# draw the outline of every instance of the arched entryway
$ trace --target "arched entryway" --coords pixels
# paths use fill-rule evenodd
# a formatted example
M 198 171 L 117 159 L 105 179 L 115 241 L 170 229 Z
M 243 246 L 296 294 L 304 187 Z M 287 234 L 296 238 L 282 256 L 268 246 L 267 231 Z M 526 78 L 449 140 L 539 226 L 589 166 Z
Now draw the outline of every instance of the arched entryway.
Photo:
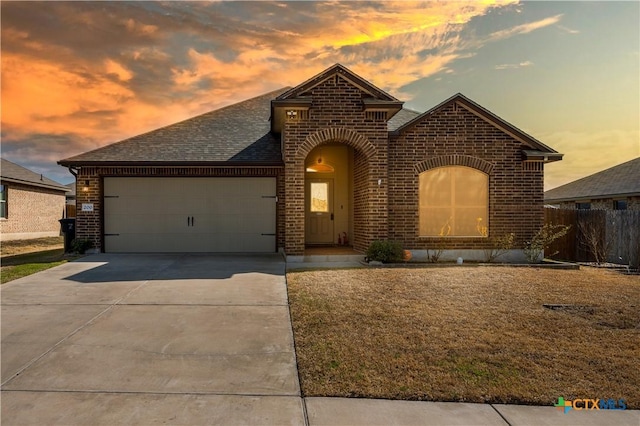
M 351 246 L 354 233 L 353 224 L 354 184 L 353 179 L 354 149 L 346 144 L 334 143 L 320 145 L 313 149 L 306 158 L 305 167 L 305 246 L 327 246 L 340 245 Z
M 308 245 L 337 245 L 346 234 L 349 246 L 363 253 L 373 239 L 386 237 L 386 198 L 386 176 L 379 175 L 382 168 L 375 166 L 381 162 L 379 152 L 367 138 L 356 132 L 342 128 L 329 128 L 309 135 L 298 148 L 294 157 L 286 163 L 286 242 L 285 249 L 288 255 L 301 255 Z M 312 171 L 320 165 L 329 166 L 323 171 Z

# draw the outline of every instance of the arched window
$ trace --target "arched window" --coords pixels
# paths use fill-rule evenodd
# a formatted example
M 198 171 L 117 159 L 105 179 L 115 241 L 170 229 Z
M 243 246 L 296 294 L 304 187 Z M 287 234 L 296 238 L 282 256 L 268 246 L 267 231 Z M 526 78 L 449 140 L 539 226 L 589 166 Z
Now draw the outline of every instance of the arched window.
M 419 236 L 461 237 L 486 237 L 488 233 L 488 175 L 475 169 L 463 166 L 449 166 L 432 169 L 419 174 Z

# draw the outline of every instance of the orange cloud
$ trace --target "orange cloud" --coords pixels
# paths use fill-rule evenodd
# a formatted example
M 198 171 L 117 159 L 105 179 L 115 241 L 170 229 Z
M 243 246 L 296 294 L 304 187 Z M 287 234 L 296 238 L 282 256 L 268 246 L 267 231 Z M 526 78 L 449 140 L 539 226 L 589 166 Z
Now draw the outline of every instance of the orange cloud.
M 35 133 L 58 135 L 71 134 L 79 140 L 87 140 L 88 149 L 127 137 L 284 86 L 297 84 L 336 62 L 344 64 L 382 88 L 405 100 L 410 97 L 399 92 L 402 86 L 440 72 L 447 72 L 457 59 L 470 56 L 469 43 L 460 36 L 467 23 L 493 9 L 516 4 L 516 0 L 472 2 L 383 2 L 374 4 L 353 2 L 299 3 L 222 3 L 219 10 L 209 3 L 169 3 L 167 13 L 150 13 L 143 3 L 125 4 L 106 2 L 111 11 L 105 15 L 93 3 L 49 5 L 59 18 L 88 31 L 87 42 L 68 33 L 59 40 L 48 41 L 37 29 L 3 24 L 3 41 L 17 46 L 2 55 L 2 126 L 14 136 Z M 493 33 L 488 40 L 474 42 L 474 49 L 486 42 L 532 31 L 560 20 L 559 16 Z M 255 16 L 241 17 L 250 8 L 257 8 Z M 106 31 L 102 39 L 94 28 Z M 209 47 L 209 43 L 220 43 L 219 48 Z M 270 6 L 268 15 L 258 13 Z M 117 17 L 120 6 L 126 12 Z M 236 6 L 238 15 L 228 12 Z M 212 20 L 208 25 L 201 22 L 205 18 Z

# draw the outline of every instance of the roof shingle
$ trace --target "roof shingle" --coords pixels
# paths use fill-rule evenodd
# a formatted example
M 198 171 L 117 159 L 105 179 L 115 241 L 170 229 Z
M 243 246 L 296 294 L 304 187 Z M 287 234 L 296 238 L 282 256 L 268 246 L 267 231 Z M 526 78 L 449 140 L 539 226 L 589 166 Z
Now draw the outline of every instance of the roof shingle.
M 58 163 L 64 166 L 86 164 L 113 163 L 177 163 L 220 163 L 227 162 L 240 163 L 281 164 L 280 138 L 270 132 L 270 100 L 289 89 L 283 88 L 245 101 L 216 110 L 91 151 L 62 160 Z
M 3 158 L 1 160 L 0 178 L 2 181 L 11 182 L 34 186 L 57 190 L 65 192 L 69 190 L 67 187 L 44 176 Z
M 545 192 L 545 202 L 584 199 L 592 199 L 605 198 L 624 195 L 628 196 L 635 195 L 640 195 L 640 157 L 569 183 Z

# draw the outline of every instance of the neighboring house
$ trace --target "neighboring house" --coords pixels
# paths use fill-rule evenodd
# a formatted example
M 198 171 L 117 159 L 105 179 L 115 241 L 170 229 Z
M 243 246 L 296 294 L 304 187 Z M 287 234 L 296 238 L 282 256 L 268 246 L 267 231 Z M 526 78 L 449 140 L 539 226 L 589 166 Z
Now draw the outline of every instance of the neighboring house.
M 2 240 L 27 239 L 54 236 L 59 236 L 61 227 L 58 220 L 62 218 L 65 206 L 65 193 L 69 188 L 54 181 L 5 159 L 1 159 L 0 182 L 0 231 Z
M 105 252 L 285 252 L 289 261 L 301 261 L 306 246 L 330 245 L 347 242 L 358 252 L 364 252 L 372 241 L 393 239 L 414 251 L 414 259 L 425 257 L 427 248 L 449 249 L 448 255 L 481 258 L 482 249 L 491 246 L 488 237 L 515 232 L 519 248 L 543 225 L 543 165 L 563 156 L 460 94 L 421 114 L 402 107 L 403 103 L 339 64 L 335 65 L 296 87 L 282 89 L 58 162 L 77 175 L 78 187 L 77 237 L 89 239 Z
M 545 203 L 557 207 L 569 209 L 628 210 L 640 210 L 640 157 L 569 183 L 545 192 Z

